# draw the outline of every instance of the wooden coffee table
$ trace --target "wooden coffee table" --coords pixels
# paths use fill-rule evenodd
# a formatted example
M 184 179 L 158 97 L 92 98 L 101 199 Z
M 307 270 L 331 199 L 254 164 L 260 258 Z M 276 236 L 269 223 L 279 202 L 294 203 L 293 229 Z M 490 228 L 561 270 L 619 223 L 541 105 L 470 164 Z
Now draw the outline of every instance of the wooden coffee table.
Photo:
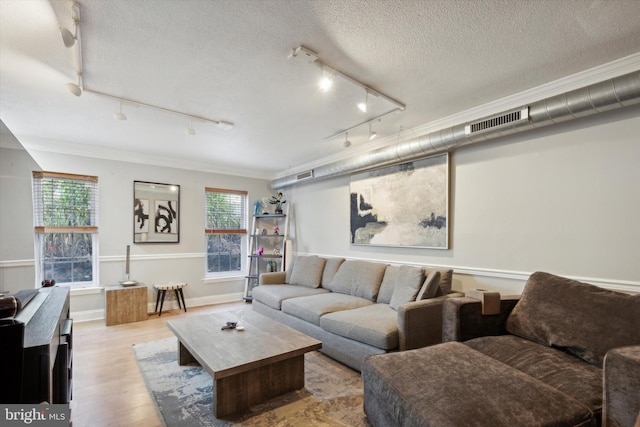
M 178 349 L 179 364 L 184 365 L 196 362 L 206 369 L 213 378 L 213 414 L 219 419 L 281 394 L 304 387 L 304 354 L 321 348 L 321 342 L 255 312 L 250 309 L 245 309 L 243 317 L 244 330 L 221 330 L 227 321 L 237 321 L 237 312 L 220 313 L 169 320 L 166 324 L 179 340 Z

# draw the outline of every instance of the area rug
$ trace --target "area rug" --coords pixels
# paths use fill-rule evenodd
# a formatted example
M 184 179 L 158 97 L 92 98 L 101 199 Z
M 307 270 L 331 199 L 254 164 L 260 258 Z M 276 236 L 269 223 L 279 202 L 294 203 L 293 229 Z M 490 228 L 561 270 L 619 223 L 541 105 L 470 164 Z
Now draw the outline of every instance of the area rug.
M 212 394 L 213 382 L 209 374 L 199 366 L 179 366 L 177 360 L 177 341 L 175 337 L 162 340 L 133 345 L 133 349 L 139 366 L 147 385 L 166 426 L 270 426 L 347 426 L 351 427 L 368 426 L 363 409 L 363 389 L 362 380 L 359 373 L 337 362 L 318 352 L 310 352 L 305 355 L 305 387 L 300 390 L 288 393 L 252 407 L 246 411 L 227 417 L 223 420 L 213 417 Z

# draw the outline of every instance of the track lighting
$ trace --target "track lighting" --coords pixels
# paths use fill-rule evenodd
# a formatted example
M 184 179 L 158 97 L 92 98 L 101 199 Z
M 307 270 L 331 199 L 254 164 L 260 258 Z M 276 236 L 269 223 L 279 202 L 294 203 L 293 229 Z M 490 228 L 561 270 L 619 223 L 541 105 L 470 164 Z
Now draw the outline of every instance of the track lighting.
M 365 91 L 365 100 L 360 102 L 357 104 L 357 108 L 364 113 L 366 113 L 368 108 L 368 96 L 369 92 L 367 91 Z
M 59 28 L 62 39 L 65 47 L 69 48 L 73 46 L 78 38 L 79 16 L 79 7 L 76 2 L 72 2 L 71 8 L 72 10 L 72 17 L 74 28 L 73 34 L 69 29 L 61 26 Z
M 119 111 L 116 113 L 114 113 L 113 118 L 117 120 L 127 120 L 127 116 L 123 113 L 122 112 L 122 102 L 119 102 Z
M 188 127 L 187 127 L 185 132 L 189 135 L 195 135 L 196 133 L 192 126 L 192 122 L 190 118 L 188 122 Z
M 378 134 L 374 131 L 372 131 L 372 127 L 370 122 L 369 124 L 369 139 L 370 141 L 374 139 L 377 135 Z
M 323 67 L 323 70 L 322 77 L 319 84 L 321 91 L 326 92 L 330 90 L 333 85 L 333 75 Z
M 349 148 L 351 146 L 351 142 L 348 138 L 348 133 L 349 132 L 345 133 L 345 140 L 343 144 L 345 148 Z
M 82 92 L 83 92 L 81 79 L 81 75 L 79 72 L 77 75 L 77 84 L 75 83 L 70 82 L 65 84 L 65 85 L 70 92 L 74 95 L 78 97 L 81 96 Z

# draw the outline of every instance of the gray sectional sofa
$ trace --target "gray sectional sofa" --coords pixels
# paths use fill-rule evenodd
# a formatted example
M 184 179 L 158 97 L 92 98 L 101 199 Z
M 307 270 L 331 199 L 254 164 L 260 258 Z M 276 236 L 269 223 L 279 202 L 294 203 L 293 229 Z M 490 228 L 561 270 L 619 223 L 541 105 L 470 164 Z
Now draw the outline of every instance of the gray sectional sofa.
M 640 425 L 640 295 L 628 295 L 546 273 L 531 274 L 520 298 L 504 298 L 501 302 L 501 314 L 483 316 L 480 301 L 465 297 L 446 301 L 443 310 L 444 344 L 393 354 L 367 357 L 363 365 L 364 406 L 368 419 L 373 426 L 560 426 L 584 426 L 631 427 Z
M 359 371 L 364 357 L 368 355 L 418 348 L 442 342 L 442 303 L 448 299 L 465 295 L 451 290 L 452 270 L 426 270 L 420 267 L 404 265 L 400 266 L 357 260 L 346 260 L 342 258 L 326 258 L 310 255 L 295 257 L 286 272 L 264 273 L 260 275 L 259 285 L 252 290 L 253 310 L 322 341 L 322 352 Z

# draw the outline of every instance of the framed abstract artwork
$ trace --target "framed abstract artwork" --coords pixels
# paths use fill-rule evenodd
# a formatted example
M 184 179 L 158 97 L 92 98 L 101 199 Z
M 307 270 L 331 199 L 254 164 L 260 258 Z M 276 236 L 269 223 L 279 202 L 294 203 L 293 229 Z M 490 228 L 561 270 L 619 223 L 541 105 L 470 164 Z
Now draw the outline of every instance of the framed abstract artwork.
M 448 249 L 449 243 L 449 158 L 447 153 L 440 155 L 352 175 L 350 185 L 350 216 L 351 244 L 358 245 L 413 247 L 440 249 Z
M 179 219 L 180 186 L 176 185 L 139 181 L 134 181 L 133 226 L 134 243 L 179 243 Z

